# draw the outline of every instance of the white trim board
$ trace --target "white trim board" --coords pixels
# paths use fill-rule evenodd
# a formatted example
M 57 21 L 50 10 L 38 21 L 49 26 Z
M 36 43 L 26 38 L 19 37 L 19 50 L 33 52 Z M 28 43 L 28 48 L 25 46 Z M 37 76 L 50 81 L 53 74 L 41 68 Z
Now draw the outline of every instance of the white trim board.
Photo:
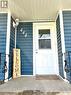
M 65 64 L 64 59 L 65 61 L 65 54 L 64 56 L 65 50 L 65 43 L 64 36 L 64 32 L 63 19 L 63 15 L 62 10 L 59 11 L 60 23 L 61 35 L 61 40 L 62 48 L 63 60 L 63 66 L 64 76 L 66 79 L 66 73 L 64 69 Z
M 62 11 L 71 11 L 71 9 L 62 9 Z
M 10 42 L 10 26 L 11 18 L 11 14 L 12 13 L 8 12 L 7 23 L 7 29 L 6 42 L 6 60 L 7 64 L 6 62 L 7 68 L 7 72 L 5 74 L 5 79 L 8 79 L 8 75 L 9 65 L 9 54 Z
M 5 11 L 1 11 L 3 12 L 0 12 L 1 13 L 9 13 Z
M 56 22 L 51 20 L 49 21 L 50 20 L 45 20 L 41 19 L 43 20 L 39 20 L 35 19 L 37 20 L 29 20 L 19 21 L 22 22 L 27 22 L 38 23 L 43 23 L 48 22 L 46 23 L 51 22 Z
M 62 79 L 64 78 L 59 75 L 60 78 L 66 82 L 68 83 L 70 82 L 66 79 Z
M 31 77 L 35 75 L 33 75 L 22 75 L 19 77 Z
M 59 15 L 59 11 L 58 10 L 55 21 L 55 23 Z

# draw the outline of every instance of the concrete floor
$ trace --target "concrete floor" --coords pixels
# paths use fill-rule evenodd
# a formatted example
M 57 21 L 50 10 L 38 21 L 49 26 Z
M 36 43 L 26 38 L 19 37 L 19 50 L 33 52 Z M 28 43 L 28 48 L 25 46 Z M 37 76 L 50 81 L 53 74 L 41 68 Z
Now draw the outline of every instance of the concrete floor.
M 71 84 L 68 83 L 63 81 L 64 80 L 59 79 L 61 80 L 44 80 L 46 79 L 42 80 L 36 80 L 36 78 L 34 77 L 20 77 L 22 78 L 13 79 L 4 84 L 0 85 L 0 95 L 13 95 L 17 95 L 13 93 L 16 93 L 14 92 L 19 93 L 17 92 L 21 93 L 21 92 L 26 93 L 28 92 L 30 94 L 17 94 L 18 95 L 71 95 Z M 52 93 L 52 92 L 57 94 L 32 94 L 31 94 L 33 90 L 34 93 L 35 93 L 39 92 L 37 93 L 41 92 L 43 93 L 43 92 L 47 93 L 51 92 Z M 66 93 L 64 94 L 58 94 L 60 93 Z M 12 91 L 12 94 L 11 93 Z M 69 94 L 66 94 L 67 93 Z

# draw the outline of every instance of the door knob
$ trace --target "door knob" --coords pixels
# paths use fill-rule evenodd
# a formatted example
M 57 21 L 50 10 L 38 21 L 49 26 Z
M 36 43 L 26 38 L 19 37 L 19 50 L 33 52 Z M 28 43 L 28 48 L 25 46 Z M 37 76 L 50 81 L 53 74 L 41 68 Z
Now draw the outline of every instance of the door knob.
M 36 53 L 38 53 L 37 50 Z
M 38 50 L 36 50 L 36 53 L 38 53 Z

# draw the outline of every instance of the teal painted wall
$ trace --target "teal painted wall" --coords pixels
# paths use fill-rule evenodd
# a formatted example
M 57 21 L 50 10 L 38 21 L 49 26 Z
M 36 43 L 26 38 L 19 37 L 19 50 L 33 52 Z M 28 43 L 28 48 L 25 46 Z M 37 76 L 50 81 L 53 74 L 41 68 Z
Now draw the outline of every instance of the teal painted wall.
M 21 74 L 24 75 L 33 75 L 33 27 L 32 23 L 28 22 L 30 23 L 26 22 L 20 22 L 19 27 L 18 25 L 17 39 L 17 48 L 20 48 L 21 50 Z
M 4 70 L 5 62 L 6 54 L 5 56 L 6 52 L 6 41 L 7 27 L 7 14 L 5 13 L 0 13 L 0 50 L 1 56 L 0 69 L 0 80 L 4 80 L 5 75 L 4 74 Z
M 66 54 L 67 66 L 68 69 L 71 69 L 71 16 L 71 11 L 63 11 L 63 19 L 64 27 L 64 31 L 65 45 L 65 49 L 67 53 L 68 51 L 68 54 Z M 70 72 L 67 73 L 67 79 L 71 82 L 71 70 L 70 71 Z

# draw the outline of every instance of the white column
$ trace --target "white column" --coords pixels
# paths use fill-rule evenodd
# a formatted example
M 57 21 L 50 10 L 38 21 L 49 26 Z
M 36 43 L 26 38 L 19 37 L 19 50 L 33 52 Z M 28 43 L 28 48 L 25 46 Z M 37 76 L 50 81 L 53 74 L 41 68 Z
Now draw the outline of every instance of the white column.
M 19 24 L 19 19 L 16 19 L 15 22 L 14 26 L 15 28 L 15 48 L 16 50 L 16 46 L 17 34 L 17 28 Z
M 10 26 L 11 22 L 10 24 L 11 20 L 11 14 L 12 13 L 8 12 L 7 19 L 7 29 L 6 42 L 6 62 L 7 68 L 7 72 L 5 72 L 5 81 L 8 81 L 8 77 L 9 65 L 9 55 L 10 43 Z
M 64 56 L 65 50 L 65 42 L 64 35 L 64 31 L 63 18 L 63 14 L 61 9 L 59 12 L 60 21 L 60 25 L 61 37 L 61 41 L 62 47 L 63 59 L 63 66 L 64 76 L 66 79 L 66 73 L 64 69 L 65 64 L 64 59 L 65 61 L 65 54 Z
M 15 26 L 15 48 L 16 50 L 16 46 L 17 34 L 17 26 Z

